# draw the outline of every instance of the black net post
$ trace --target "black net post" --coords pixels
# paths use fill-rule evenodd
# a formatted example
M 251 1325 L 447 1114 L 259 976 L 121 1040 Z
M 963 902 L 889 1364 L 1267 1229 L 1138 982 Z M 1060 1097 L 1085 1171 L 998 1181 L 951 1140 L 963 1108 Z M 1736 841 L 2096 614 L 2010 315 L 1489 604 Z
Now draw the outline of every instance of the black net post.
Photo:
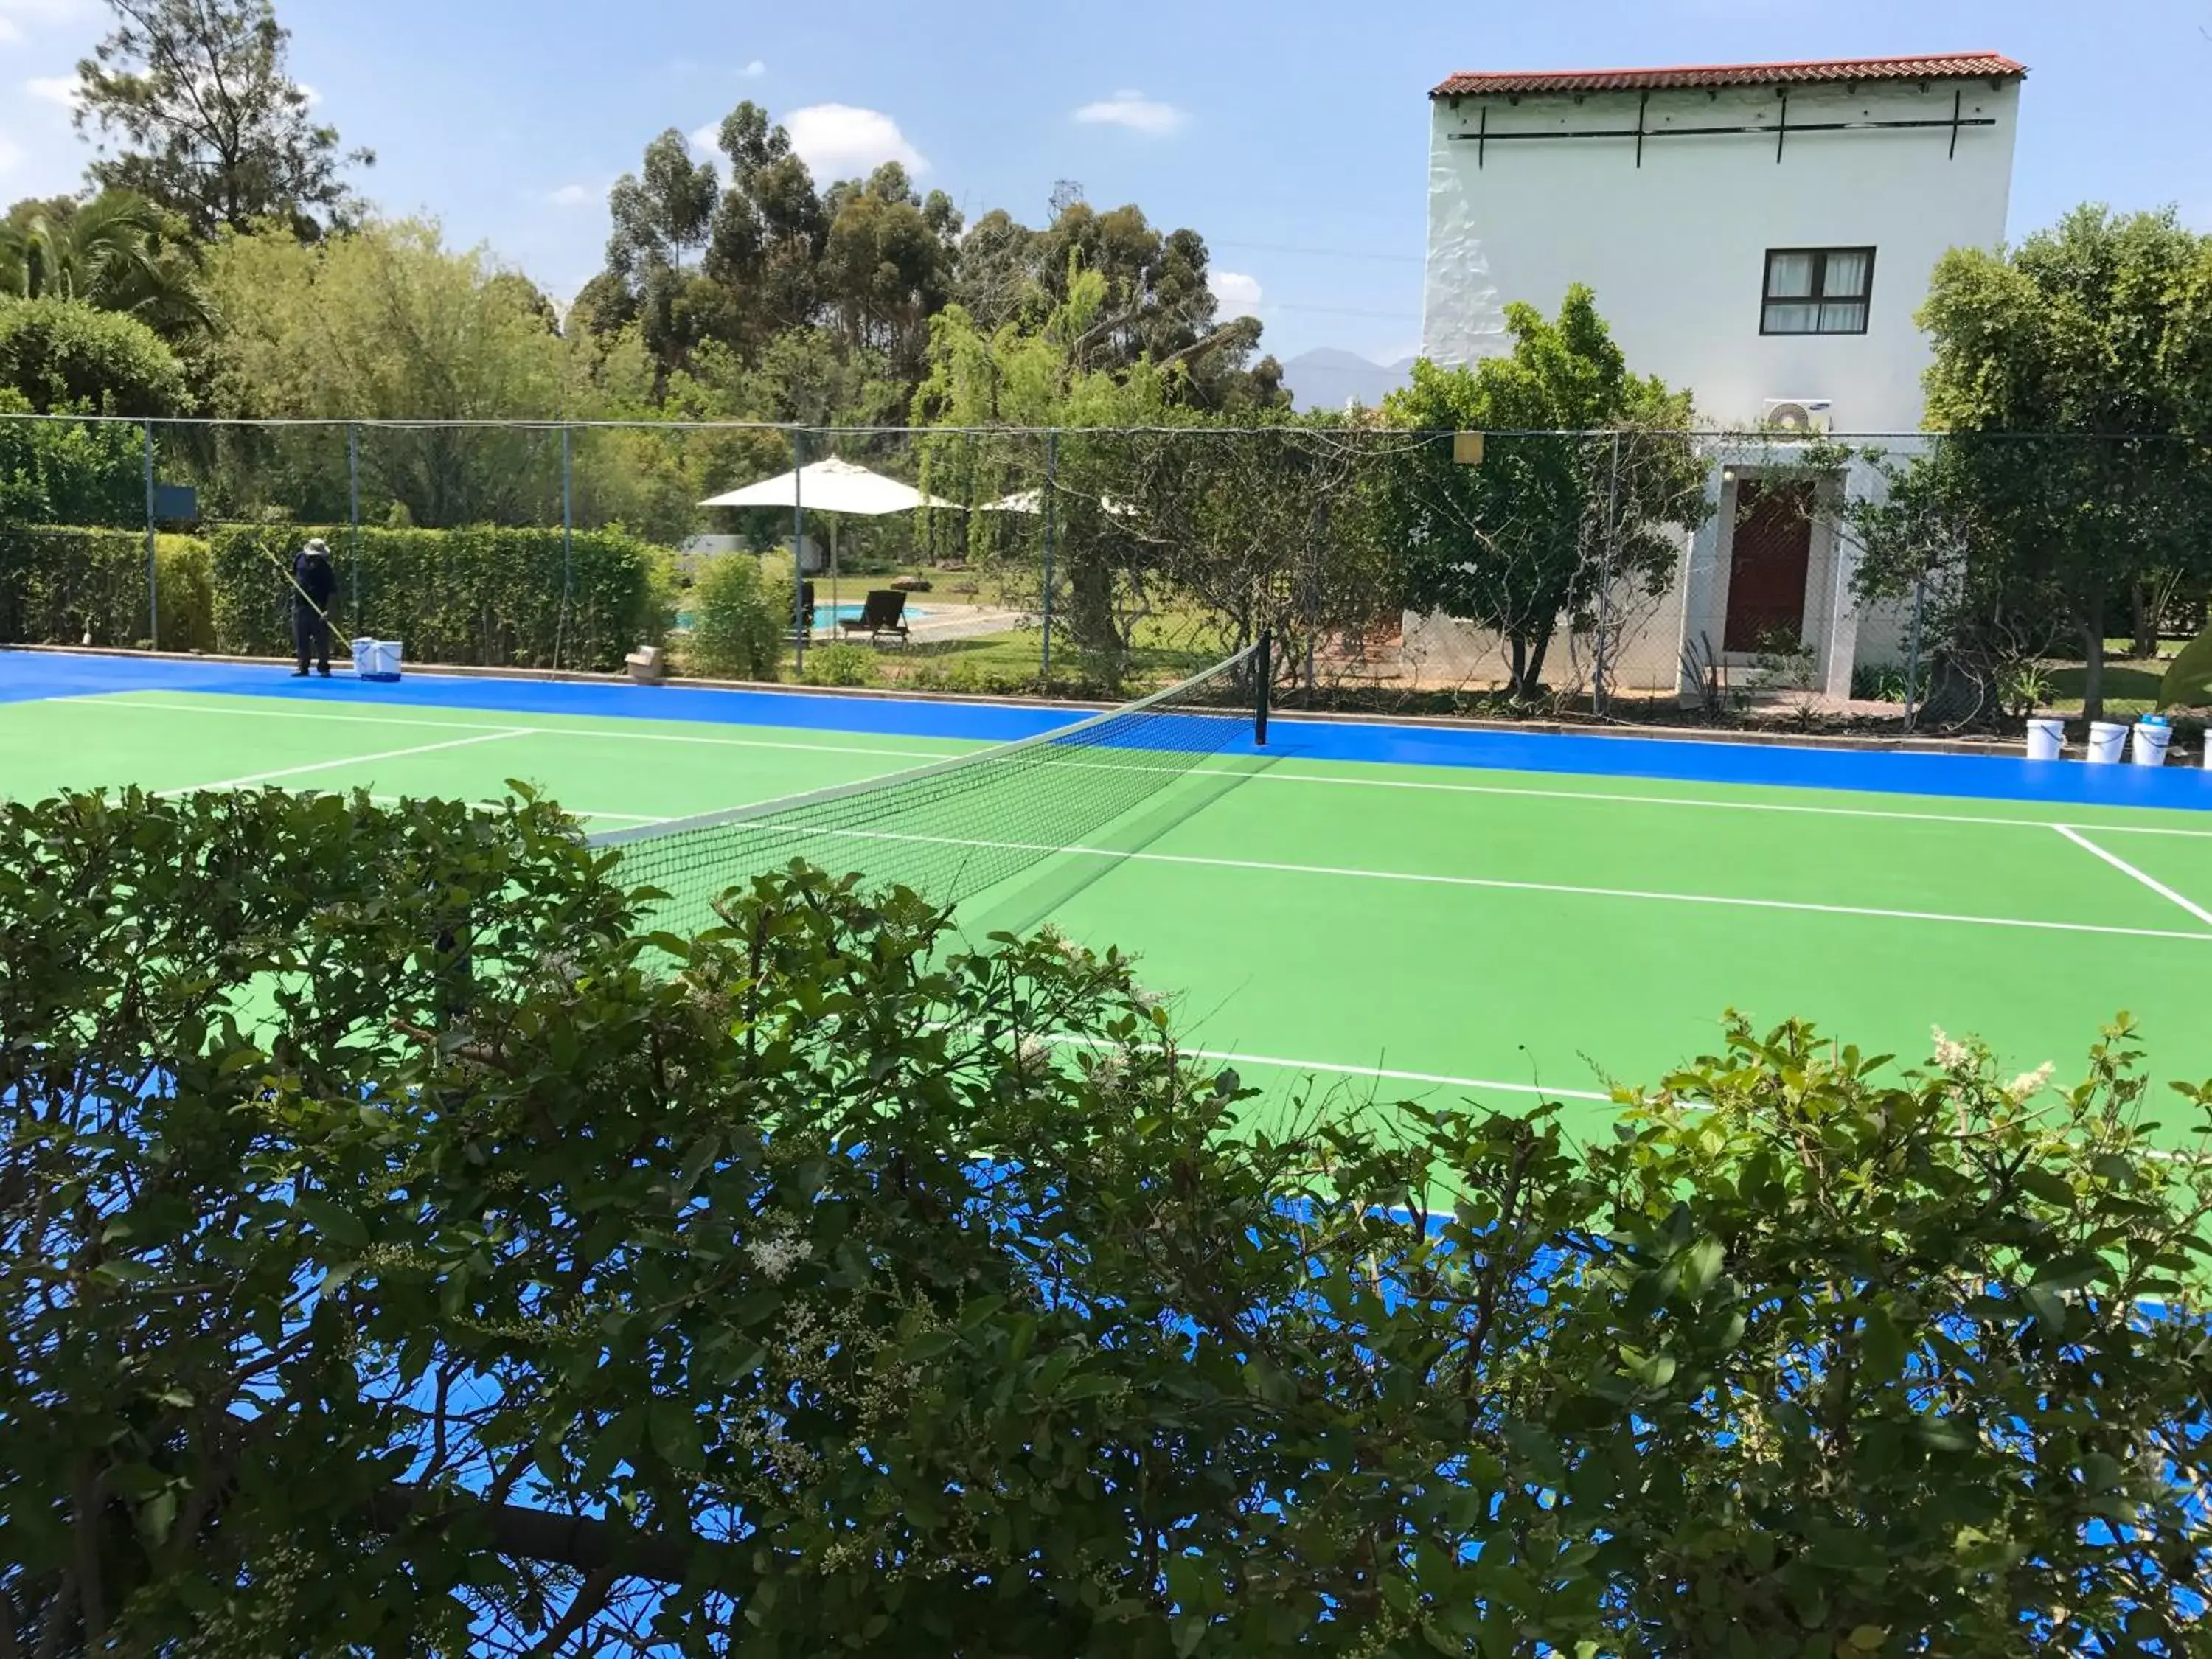
M 1273 682 L 1272 631 L 1263 628 L 1259 634 L 1253 661 L 1255 683 L 1255 744 L 1259 747 L 1266 747 Z

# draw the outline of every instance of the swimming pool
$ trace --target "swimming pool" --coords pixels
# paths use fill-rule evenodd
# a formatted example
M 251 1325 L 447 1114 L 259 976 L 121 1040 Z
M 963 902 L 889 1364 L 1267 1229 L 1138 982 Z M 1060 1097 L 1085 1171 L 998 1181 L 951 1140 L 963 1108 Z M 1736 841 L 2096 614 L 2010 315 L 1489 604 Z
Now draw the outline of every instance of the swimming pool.
M 817 604 L 813 611 L 813 625 L 819 629 L 833 627 L 839 622 L 859 619 L 864 610 L 864 603 L 841 603 L 836 605 Z M 904 608 L 902 619 L 908 623 L 928 616 L 930 611 L 908 605 Z M 677 616 L 675 628 L 679 631 L 689 631 L 694 625 L 694 612 L 682 610 Z

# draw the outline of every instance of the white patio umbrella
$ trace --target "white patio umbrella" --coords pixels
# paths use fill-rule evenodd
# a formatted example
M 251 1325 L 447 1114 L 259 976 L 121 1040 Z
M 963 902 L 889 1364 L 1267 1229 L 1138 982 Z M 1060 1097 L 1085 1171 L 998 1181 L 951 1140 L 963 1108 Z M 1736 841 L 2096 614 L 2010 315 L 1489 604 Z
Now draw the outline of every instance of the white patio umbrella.
M 836 527 L 838 515 L 885 516 L 925 507 L 957 510 L 957 504 L 925 494 L 908 484 L 842 459 L 828 458 L 790 471 L 708 498 L 697 504 L 705 507 L 793 509 L 830 514 L 830 568 L 833 611 L 837 600 Z M 794 581 L 802 580 L 794 548 Z
M 957 504 L 929 495 L 907 484 L 842 459 L 831 458 L 807 464 L 799 469 L 708 498 L 697 504 L 708 507 L 802 508 L 834 514 L 849 513 L 866 516 L 884 515 L 922 507 L 956 508 Z

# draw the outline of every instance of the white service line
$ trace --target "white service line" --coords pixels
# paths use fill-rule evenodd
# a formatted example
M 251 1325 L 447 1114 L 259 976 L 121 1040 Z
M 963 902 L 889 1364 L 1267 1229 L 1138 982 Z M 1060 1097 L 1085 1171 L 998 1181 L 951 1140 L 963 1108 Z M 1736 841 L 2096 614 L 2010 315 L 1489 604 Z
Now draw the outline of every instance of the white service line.
M 1544 1097 L 1604 1103 L 1613 1099 L 1610 1094 L 1583 1090 L 1552 1088 L 1532 1085 L 1396 1069 L 1263 1055 L 1176 1044 L 1176 1052 L 1182 1055 L 1228 1063 L 1252 1065 L 1302 1072 L 1433 1085 Z M 1048 1042 L 1082 1047 L 1111 1047 L 1106 1040 L 1064 1036 L 1048 1038 Z
M 147 708 L 231 717 L 294 719 L 441 730 L 470 730 L 605 741 L 645 742 L 797 751 L 819 755 L 856 755 L 897 758 L 909 762 L 950 758 L 971 750 L 887 750 L 824 744 L 712 737 L 670 732 L 612 731 L 407 718 L 399 716 L 341 714 L 318 710 L 258 709 L 87 698 L 73 701 L 122 708 Z
M 1843 807 L 1826 805 L 1722 799 L 1592 791 L 1451 783 L 1438 781 L 1329 776 L 1264 770 L 1252 775 L 1257 780 L 1355 786 L 1466 794 L 1677 807 L 1936 823 L 2033 829 L 2057 828 L 2047 820 L 1971 814 Z M 2101 831 L 2163 835 L 2212 840 L 2212 830 L 2128 825 L 2094 824 L 2090 827 Z
M 2039 830 L 2057 828 L 2054 822 L 2039 818 L 1774 802 L 1310 774 L 1266 769 L 1243 774 L 1250 781 L 1430 793 L 1820 817 Z M 100 698 L 75 700 L 88 706 L 151 708 L 222 716 L 316 720 L 441 729 L 522 730 L 538 735 L 597 740 L 656 742 L 920 760 L 946 758 L 974 750 L 899 750 L 661 732 L 637 732 L 559 727 L 492 726 L 489 723 L 341 714 L 316 709 L 258 709 Z M 2160 825 L 2099 823 L 2087 826 L 2099 833 L 2149 835 L 2212 840 L 2212 830 Z M 1148 769 L 1063 760 L 1057 764 L 1072 769 L 1116 770 L 1152 769 L 1176 775 L 1235 769 L 1161 767 Z
M 156 792 L 164 798 L 200 792 L 229 788 L 325 770 L 444 750 L 532 735 L 523 729 L 501 729 L 447 741 L 364 755 L 350 756 Z
M 1617 889 L 1455 875 L 1235 859 L 1119 849 L 852 830 L 795 830 L 765 820 L 755 827 L 776 834 L 817 834 L 833 837 L 1085 856 L 1110 860 L 1476 889 L 1518 891 L 2021 929 L 2182 940 L 2212 945 L 2212 933 L 2052 921 L 1838 905 L 1740 896 Z M 749 827 L 742 821 L 728 827 L 739 830 Z
M 602 818 L 640 824 L 653 824 L 671 821 L 665 817 L 580 809 L 563 805 L 561 810 L 577 819 Z M 396 804 L 419 798 L 392 793 L 371 793 L 367 798 L 374 803 Z M 488 811 L 504 811 L 510 803 L 503 800 L 479 799 L 465 803 L 472 808 Z
M 2211 927 L 2212 910 L 2206 909 L 2108 850 L 2094 843 L 2069 825 L 2060 823 L 2052 826 L 2059 834 Z

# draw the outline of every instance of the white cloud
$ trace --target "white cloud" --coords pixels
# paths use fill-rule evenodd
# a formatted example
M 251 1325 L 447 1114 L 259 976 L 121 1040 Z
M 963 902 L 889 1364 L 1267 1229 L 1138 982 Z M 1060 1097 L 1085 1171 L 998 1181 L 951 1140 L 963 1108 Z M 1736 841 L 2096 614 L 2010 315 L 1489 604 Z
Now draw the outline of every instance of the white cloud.
M 756 58 L 748 62 L 739 72 L 744 78 L 751 79 L 760 79 L 767 74 L 767 66 L 763 60 Z
M 689 136 L 689 141 L 694 149 L 704 155 L 716 155 L 719 152 L 720 123 L 712 123 L 696 129 Z
M 1208 286 L 1222 313 L 1232 317 L 1255 313 L 1261 302 L 1262 289 L 1258 280 L 1251 275 L 1214 268 L 1208 274 Z
M 0 133 L 0 175 L 11 172 L 21 163 L 25 153 L 21 146 L 4 133 Z
M 541 193 L 540 198 L 548 204 L 563 208 L 579 207 L 590 204 L 598 198 L 599 191 L 592 186 L 583 183 L 571 183 Z
M 66 110 L 73 110 L 76 104 L 79 82 L 75 76 L 33 77 L 23 84 L 25 90 L 33 98 Z
M 1086 104 L 1073 112 L 1073 119 L 1081 124 L 1115 125 L 1151 137 L 1164 137 L 1176 131 L 1188 121 L 1188 113 L 1172 105 L 1147 98 L 1139 90 L 1122 90 L 1109 98 Z
M 21 41 L 23 37 L 21 28 L 4 15 L 0 15 L 0 44 L 9 44 Z
M 864 174 L 886 161 L 897 161 L 913 175 L 928 171 L 928 161 L 906 137 L 890 116 L 878 111 L 833 103 L 806 106 L 794 111 L 783 120 L 795 149 L 820 181 Z
M 321 95 L 317 88 L 310 83 L 301 82 L 296 83 L 305 98 L 307 106 L 312 107 L 321 102 Z

